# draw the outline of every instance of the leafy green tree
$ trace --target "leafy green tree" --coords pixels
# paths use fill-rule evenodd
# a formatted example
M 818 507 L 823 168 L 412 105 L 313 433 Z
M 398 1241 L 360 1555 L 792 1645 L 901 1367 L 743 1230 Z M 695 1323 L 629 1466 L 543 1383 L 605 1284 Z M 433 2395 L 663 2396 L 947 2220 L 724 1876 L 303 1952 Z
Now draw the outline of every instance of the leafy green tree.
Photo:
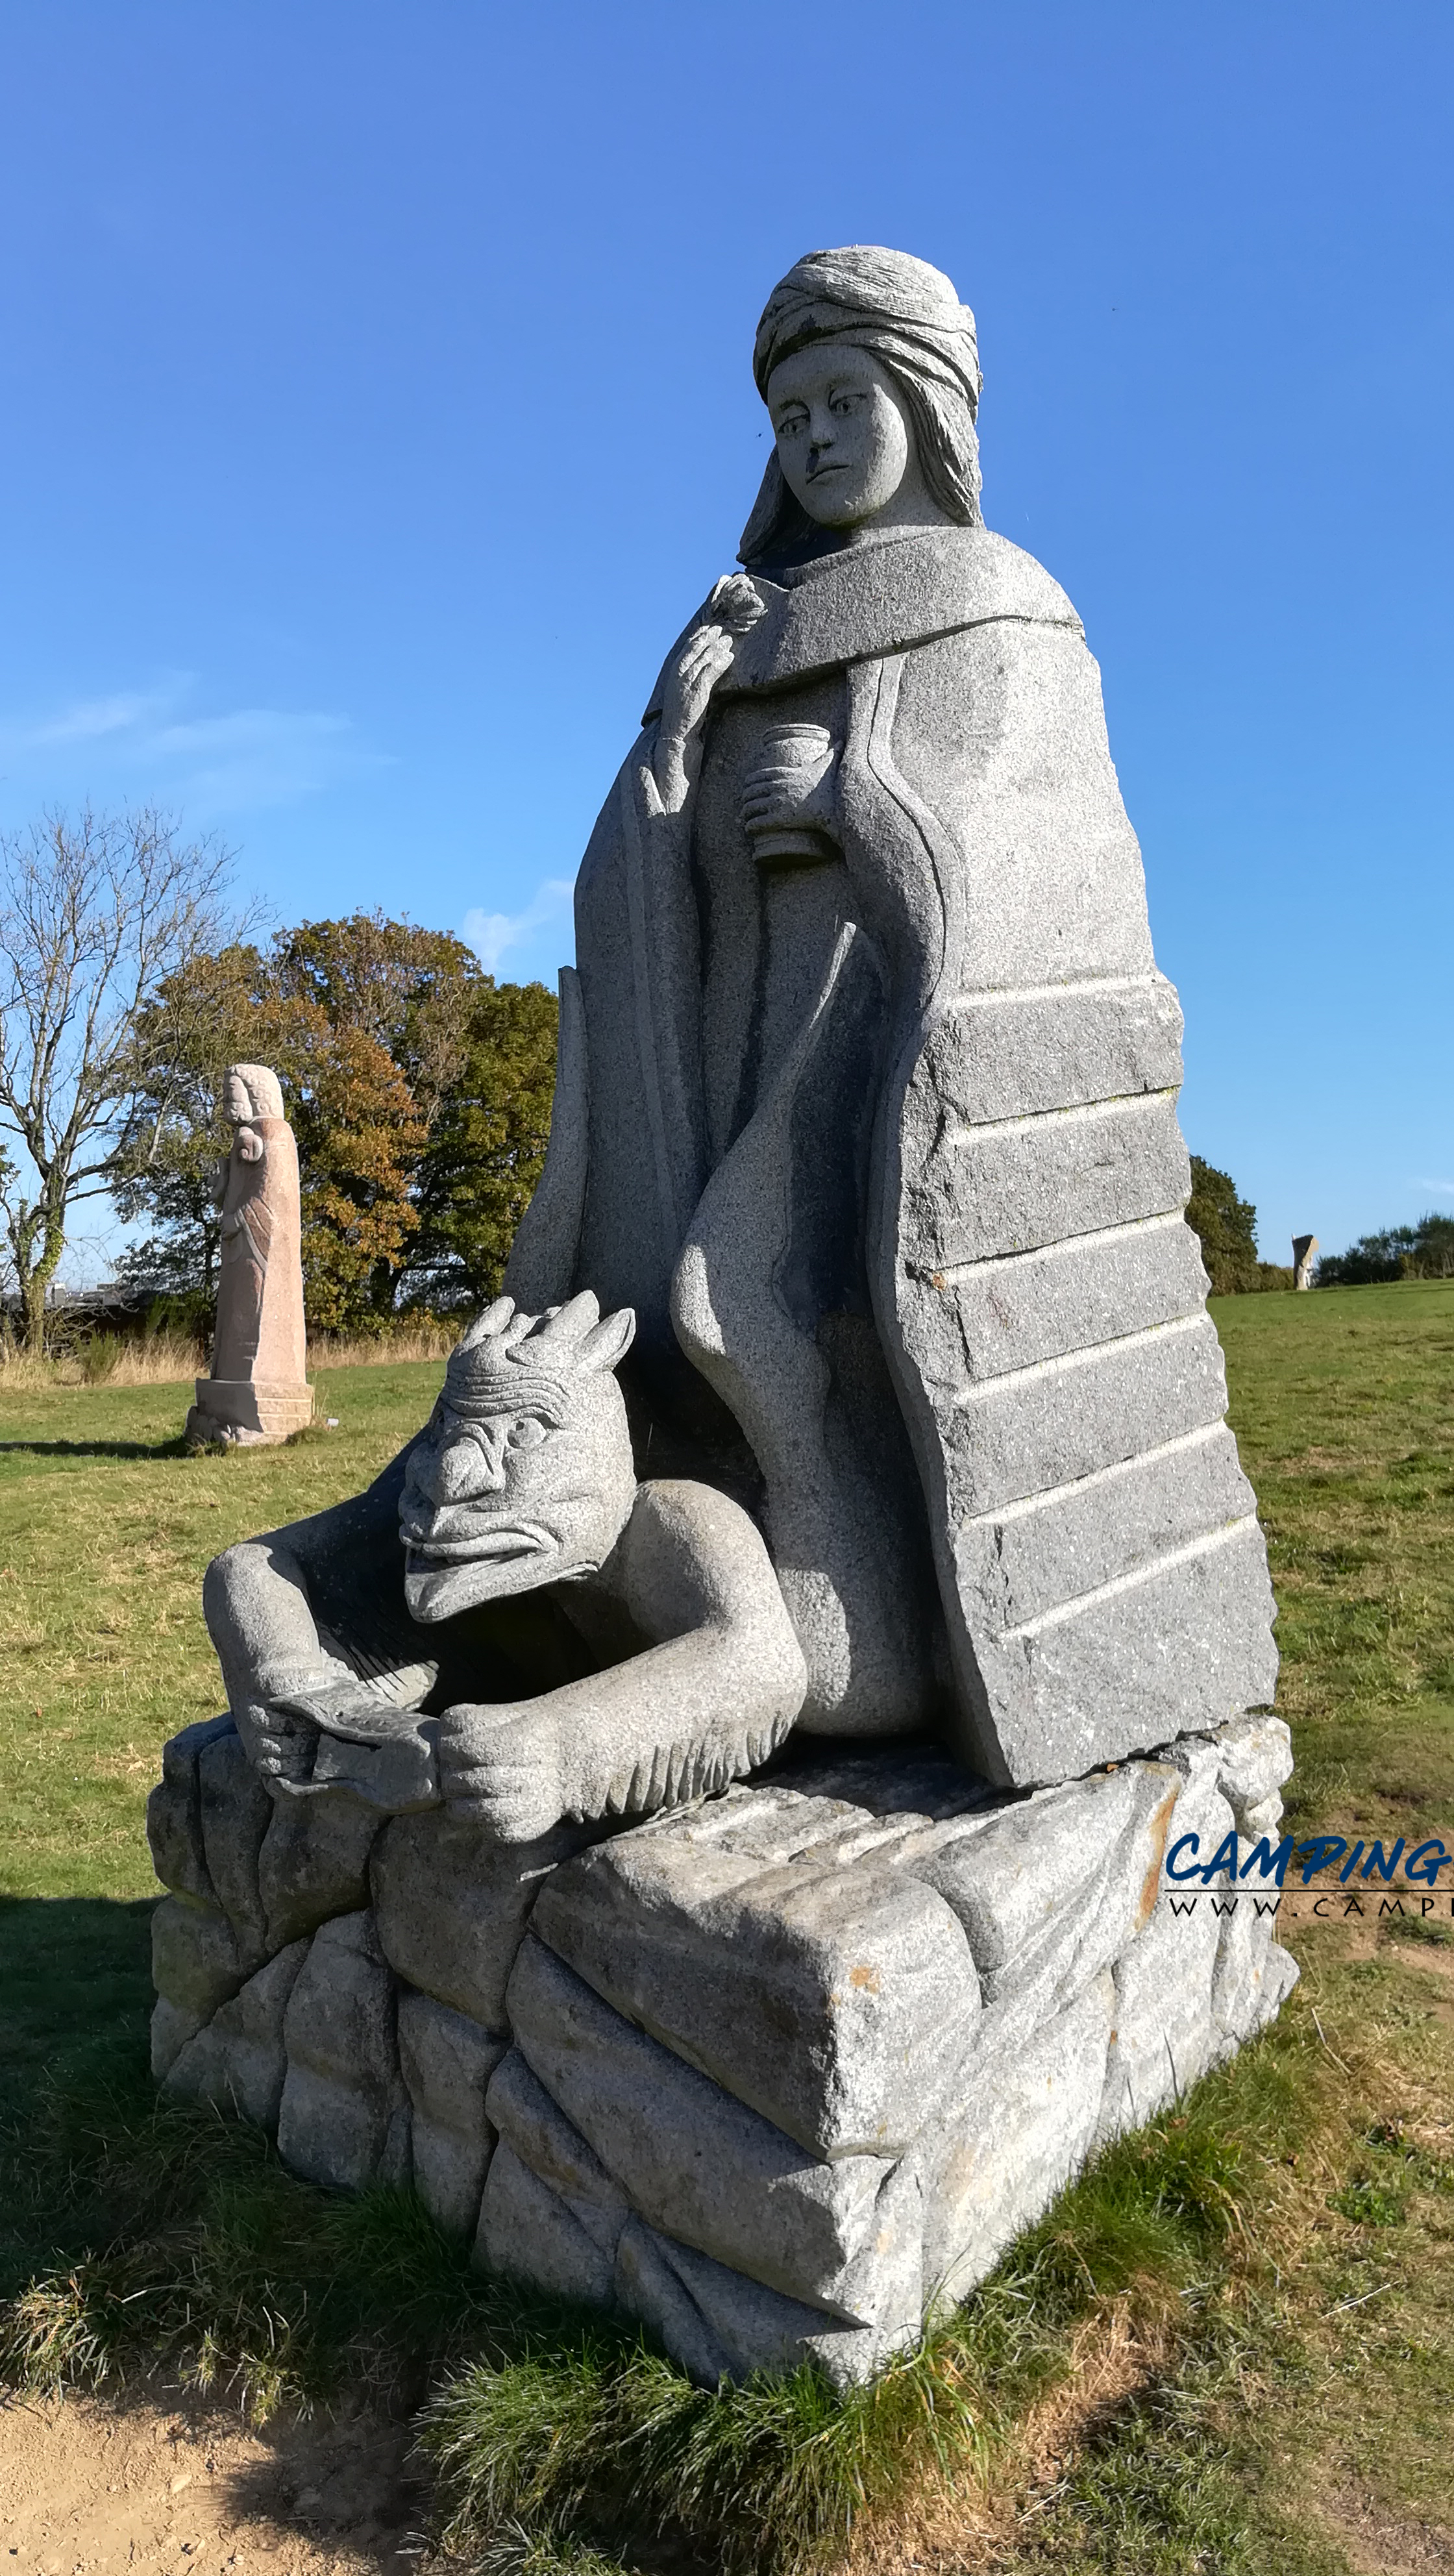
M 417 1224 L 409 1190 L 427 1131 L 405 1076 L 379 1035 L 350 1010 L 349 984 L 300 974 L 288 948 L 289 934 L 268 955 L 247 944 L 195 960 L 164 984 L 138 1032 L 139 1065 L 135 1100 L 110 1176 L 117 1210 L 128 1222 L 151 1220 L 155 1229 L 121 1266 L 134 1282 L 210 1316 L 215 1290 L 217 1238 L 214 1192 L 230 1133 L 221 1113 L 222 1080 L 228 1063 L 259 1060 L 276 1068 L 299 1146 L 305 1303 L 314 1330 L 360 1329 L 389 1309 L 407 1243 Z
M 1324 1255 L 1317 1265 L 1318 1286 L 1372 1284 L 1403 1279 L 1446 1279 L 1454 1277 L 1454 1217 L 1431 1210 L 1414 1226 L 1399 1226 L 1368 1234 L 1340 1255 Z
M 549 1125 L 557 1003 L 541 986 L 496 985 L 461 941 L 374 913 L 300 925 L 277 936 L 269 953 L 245 943 L 193 961 L 159 990 L 138 1033 L 138 1088 L 111 1180 L 119 1213 L 154 1228 L 122 1266 L 134 1281 L 184 1303 L 202 1322 L 213 1309 L 217 1261 L 216 1174 L 229 1137 L 220 1106 L 224 1069 L 235 1060 L 265 1061 L 277 1069 L 299 1146 L 306 1309 L 314 1330 L 377 1329 L 403 1294 L 412 1305 L 456 1306 L 494 1294 L 512 1235 L 540 1170 Z
M 441 1310 L 486 1302 L 498 1294 L 513 1235 L 540 1175 L 549 1134 L 558 1024 L 557 998 L 539 983 L 498 985 L 483 976 L 468 1019 L 460 1061 L 440 1099 L 419 1168 L 416 1196 L 420 1227 L 409 1257 L 408 1293 L 414 1301 Z
M 1194 1154 L 1191 1158 L 1192 1192 L 1185 1218 L 1198 1237 L 1213 1292 L 1222 1294 L 1259 1289 L 1262 1283 L 1257 1247 L 1255 1206 L 1239 1197 L 1231 1177 Z

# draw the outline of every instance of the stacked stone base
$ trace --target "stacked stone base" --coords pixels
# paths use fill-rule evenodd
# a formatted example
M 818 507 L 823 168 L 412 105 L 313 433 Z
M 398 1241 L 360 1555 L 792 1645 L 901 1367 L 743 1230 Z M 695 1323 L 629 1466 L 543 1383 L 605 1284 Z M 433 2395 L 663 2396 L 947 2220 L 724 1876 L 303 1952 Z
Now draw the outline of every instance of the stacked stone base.
M 1169 1842 L 1194 1831 L 1208 1856 L 1230 1831 L 1271 1832 L 1291 1758 L 1281 1722 L 1254 1718 L 1029 1797 L 997 1797 L 938 1757 L 879 1753 L 795 1770 L 596 1840 L 577 1827 L 513 1848 L 436 1813 L 382 1822 L 344 1791 L 272 1804 L 226 1718 L 174 1739 L 148 1817 L 157 1872 L 171 1892 L 155 1915 L 154 2071 L 169 2090 L 224 2105 L 273 2130 L 285 2163 L 330 2187 L 405 2184 L 492 2269 L 638 2319 L 704 2385 L 818 2359 L 839 2384 L 862 2380 L 918 2333 L 928 2311 L 965 2295 L 1098 2148 L 1154 2115 L 1270 2019 L 1297 1974 L 1253 1901 L 1170 1910 L 1162 1869 Z
M 313 1421 L 315 1391 L 307 1382 L 227 1381 L 208 1377 L 195 1380 L 196 1400 L 188 1412 L 184 1435 L 189 1443 L 198 1446 L 221 1442 L 239 1445 L 277 1445 Z

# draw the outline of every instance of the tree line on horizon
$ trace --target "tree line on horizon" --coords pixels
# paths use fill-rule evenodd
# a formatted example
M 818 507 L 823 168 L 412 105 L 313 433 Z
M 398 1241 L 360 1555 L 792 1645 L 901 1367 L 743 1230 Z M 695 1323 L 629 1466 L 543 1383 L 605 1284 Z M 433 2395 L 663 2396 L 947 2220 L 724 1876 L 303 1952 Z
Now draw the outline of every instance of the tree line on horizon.
M 1258 1254 L 1255 1205 L 1241 1197 L 1231 1176 L 1195 1155 L 1191 1156 L 1192 1194 L 1186 1210 L 1187 1222 L 1198 1236 L 1213 1294 L 1290 1289 L 1295 1278 L 1291 1267 L 1263 1261 Z M 1397 1226 L 1365 1236 L 1341 1254 L 1323 1254 L 1314 1272 L 1316 1286 L 1378 1284 L 1407 1279 L 1454 1279 L 1454 1217 L 1431 1210 L 1414 1225 Z
M 202 1333 L 212 1322 L 219 1250 L 218 1178 L 230 1137 L 220 1098 L 230 1062 L 263 1062 L 276 1070 L 299 1149 L 305 1301 L 310 1329 L 333 1333 L 381 1331 L 401 1312 L 455 1313 L 495 1296 L 516 1225 L 543 1166 L 553 1091 L 558 1002 L 541 983 L 497 983 L 461 939 L 376 912 L 300 923 L 261 942 L 227 902 L 230 855 L 214 839 L 188 840 L 174 817 L 145 807 L 121 815 L 48 813 L 26 833 L 0 834 L 0 1212 L 12 1303 L 26 1351 L 41 1353 L 52 1328 L 49 1297 L 80 1209 L 102 1198 L 141 1236 L 121 1258 L 118 1284 L 134 1311 Z
M 81 1205 L 103 1196 L 141 1236 L 121 1258 L 119 1284 L 135 1310 L 202 1334 L 212 1322 L 219 1247 L 217 1176 L 230 1136 L 220 1110 L 223 1075 L 231 1062 L 263 1062 L 276 1069 L 299 1148 L 305 1307 L 312 1332 L 382 1332 L 400 1314 L 456 1315 L 497 1295 L 511 1242 L 545 1160 L 554 1080 L 558 1002 L 542 984 L 496 982 L 461 939 L 376 912 L 299 923 L 261 942 L 225 903 L 230 856 L 214 839 L 186 840 L 176 819 L 144 807 L 119 816 L 47 814 L 25 834 L 0 834 L 0 1220 L 22 1341 L 33 1354 L 46 1348 L 49 1295 Z M 1215 1293 L 1291 1288 L 1292 1269 L 1260 1259 L 1254 1208 L 1227 1173 L 1193 1155 L 1188 1215 Z M 1318 1285 L 1454 1277 L 1454 1218 L 1430 1212 L 1417 1225 L 1390 1228 L 1318 1263 Z

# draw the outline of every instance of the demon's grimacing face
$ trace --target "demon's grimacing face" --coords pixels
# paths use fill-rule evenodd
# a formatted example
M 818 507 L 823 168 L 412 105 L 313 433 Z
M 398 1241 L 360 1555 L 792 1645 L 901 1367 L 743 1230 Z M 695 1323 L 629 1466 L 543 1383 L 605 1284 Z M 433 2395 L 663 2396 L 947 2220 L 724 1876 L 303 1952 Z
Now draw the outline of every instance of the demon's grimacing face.
M 466 1335 L 450 1360 L 444 1388 L 429 1423 L 410 1453 L 399 1507 L 407 1602 L 413 1617 L 432 1624 L 474 1605 L 595 1571 L 614 1547 L 634 1503 L 635 1477 L 624 1403 L 612 1371 L 633 1336 L 634 1318 L 627 1309 L 601 1323 L 596 1298 L 586 1292 L 540 1318 L 517 1314 L 510 1299 L 499 1300 Z

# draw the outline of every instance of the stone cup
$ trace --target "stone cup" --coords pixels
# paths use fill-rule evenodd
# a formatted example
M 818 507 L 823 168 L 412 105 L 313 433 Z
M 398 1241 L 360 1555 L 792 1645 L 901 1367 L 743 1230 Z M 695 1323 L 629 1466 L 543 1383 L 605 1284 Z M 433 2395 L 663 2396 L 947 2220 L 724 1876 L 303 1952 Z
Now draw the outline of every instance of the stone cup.
M 820 863 L 831 854 L 833 843 L 829 806 L 822 792 L 830 776 L 835 755 L 834 739 L 825 727 L 812 723 L 784 723 L 770 728 L 764 739 L 764 766 L 776 771 L 782 783 L 771 819 L 746 822 L 746 829 L 758 864 L 768 868 Z

